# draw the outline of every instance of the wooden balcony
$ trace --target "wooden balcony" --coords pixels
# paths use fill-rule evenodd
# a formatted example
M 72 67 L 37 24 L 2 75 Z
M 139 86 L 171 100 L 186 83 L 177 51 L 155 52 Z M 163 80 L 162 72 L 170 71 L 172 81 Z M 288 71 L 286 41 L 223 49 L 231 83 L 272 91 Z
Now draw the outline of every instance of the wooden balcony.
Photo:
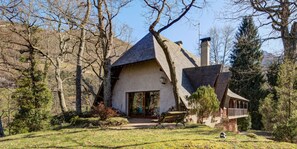
M 227 115 L 229 119 L 232 119 L 244 117 L 248 117 L 248 110 L 243 108 L 227 108 Z

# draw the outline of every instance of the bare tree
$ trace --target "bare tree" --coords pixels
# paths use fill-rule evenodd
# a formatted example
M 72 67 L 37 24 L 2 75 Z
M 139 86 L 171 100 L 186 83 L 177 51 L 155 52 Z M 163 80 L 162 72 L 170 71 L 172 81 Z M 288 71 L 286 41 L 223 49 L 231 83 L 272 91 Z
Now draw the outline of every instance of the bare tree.
M 267 39 L 276 39 L 281 38 L 283 43 L 284 53 L 285 58 L 290 59 L 296 61 L 297 57 L 297 28 L 296 16 L 297 14 L 297 4 L 296 0 L 273 0 L 275 1 L 269 0 L 231 0 L 235 6 L 240 6 L 236 13 L 243 12 L 250 12 L 247 10 L 252 10 L 250 14 L 254 16 L 259 18 L 259 22 L 260 22 L 262 26 L 271 25 L 273 30 L 278 32 L 280 36 L 270 37 Z
M 44 11 L 41 15 L 37 13 L 37 17 L 45 22 L 49 22 L 47 24 L 49 30 L 51 29 L 55 32 L 51 35 L 52 37 L 51 44 L 55 44 L 57 43 L 58 47 L 58 52 L 52 52 L 52 54 L 46 53 L 46 57 L 52 65 L 54 68 L 54 72 L 56 83 L 57 93 L 59 101 L 60 108 L 63 114 L 64 113 L 68 111 L 68 110 L 65 99 L 63 83 L 64 80 L 61 76 L 62 68 L 62 66 L 66 58 L 67 54 L 72 54 L 75 45 L 71 45 L 70 41 L 72 40 L 71 31 L 73 25 L 69 24 L 69 23 L 63 14 L 65 13 L 65 12 L 61 6 L 61 4 L 62 4 L 66 5 L 66 10 L 67 10 L 71 9 L 71 5 L 65 1 L 61 0 L 62 1 L 53 1 L 49 0 L 44 3 L 40 2 L 44 5 L 41 5 L 44 10 Z M 57 46 L 55 45 L 51 48 L 56 48 Z M 47 15 L 42 15 L 42 14 L 46 14 Z M 55 40 L 58 39 L 58 42 Z
M 114 27 L 113 23 L 114 18 L 118 15 L 121 9 L 131 2 L 131 0 L 121 0 L 114 2 L 116 1 L 100 0 L 94 0 L 94 4 L 97 10 L 97 16 L 98 24 L 96 25 L 97 29 L 99 32 L 99 34 L 97 42 L 98 43 L 96 48 L 97 50 L 102 49 L 102 60 L 103 74 L 103 78 L 104 104 L 107 106 L 111 106 L 111 57 L 112 59 L 111 51 L 115 48 L 114 37 L 115 39 L 114 31 Z
M 195 6 L 196 0 L 184 1 L 186 0 L 177 1 L 173 1 L 161 0 L 157 1 L 153 0 L 144 0 L 145 3 L 148 8 L 150 8 L 150 15 L 151 13 L 150 19 L 153 20 L 149 27 L 150 32 L 155 38 L 163 50 L 169 67 L 170 73 L 171 82 L 173 86 L 173 92 L 175 100 L 176 105 L 176 109 L 179 110 L 180 108 L 180 101 L 178 91 L 177 80 L 175 68 L 174 63 L 170 54 L 168 46 L 167 47 L 166 42 L 163 38 L 162 40 L 160 33 L 170 27 L 184 17 L 192 7 L 198 7 L 196 6 Z M 165 22 L 165 25 L 161 24 Z
M 211 60 L 213 64 L 221 64 L 226 65 L 228 61 L 228 57 L 230 53 L 232 47 L 234 36 L 234 29 L 229 25 L 227 25 L 221 28 L 216 27 L 212 27 L 209 31 L 209 34 L 211 38 L 210 49 L 210 54 Z
M 230 26 L 224 26 L 224 28 L 222 30 L 222 35 L 221 40 L 222 38 L 223 54 L 221 60 L 221 64 L 226 65 L 226 63 L 228 60 L 229 55 L 231 51 L 233 45 L 234 33 L 234 28 L 233 28 Z
M 218 28 L 216 27 L 212 27 L 209 31 L 210 39 L 211 37 L 210 46 L 210 57 L 211 63 L 215 64 L 219 64 L 219 53 L 221 53 L 221 47 L 220 49 L 221 45 L 220 32 Z
M 87 10 L 84 17 L 82 21 L 79 25 L 80 29 L 80 36 L 79 40 L 80 40 L 79 48 L 77 56 L 77 60 L 76 75 L 76 112 L 80 114 L 82 111 L 81 107 L 82 97 L 82 74 L 83 66 L 82 62 L 83 56 L 85 50 L 86 40 L 86 26 L 89 20 L 90 15 L 91 11 L 91 4 L 90 0 L 87 0 L 87 5 L 86 3 Z

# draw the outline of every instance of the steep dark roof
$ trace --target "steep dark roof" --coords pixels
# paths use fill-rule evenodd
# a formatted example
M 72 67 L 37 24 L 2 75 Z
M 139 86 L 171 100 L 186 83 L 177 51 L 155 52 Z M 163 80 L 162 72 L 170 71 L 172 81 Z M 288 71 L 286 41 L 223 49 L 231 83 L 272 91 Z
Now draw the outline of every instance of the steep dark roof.
M 217 78 L 219 75 L 221 71 L 222 65 L 212 65 L 208 66 L 198 67 L 189 68 L 185 68 L 184 71 L 187 76 L 189 79 L 191 83 L 194 88 L 197 88 L 204 85 L 205 86 L 210 85 L 211 87 L 215 87 L 215 85 Z
M 114 67 L 116 66 L 120 66 L 134 63 L 139 62 L 155 59 L 154 40 L 149 34 L 144 37 L 132 47 L 121 56 L 113 65 Z
M 217 95 L 218 100 L 221 102 L 223 101 L 225 93 L 227 92 L 228 87 L 228 83 L 230 79 L 231 74 L 228 72 L 221 72 L 223 67 L 221 66 L 223 65 L 209 65 L 211 66 L 206 66 L 189 68 L 185 68 L 184 71 L 192 86 L 192 88 L 196 89 L 200 87 L 201 86 L 205 86 L 209 85 L 214 88 Z
M 228 88 L 229 81 L 231 76 L 231 73 L 229 72 L 223 72 L 221 73 L 220 73 L 217 79 L 215 87 L 215 91 L 217 95 L 217 98 L 220 99 L 218 100 L 222 102 L 224 98 L 224 96 Z

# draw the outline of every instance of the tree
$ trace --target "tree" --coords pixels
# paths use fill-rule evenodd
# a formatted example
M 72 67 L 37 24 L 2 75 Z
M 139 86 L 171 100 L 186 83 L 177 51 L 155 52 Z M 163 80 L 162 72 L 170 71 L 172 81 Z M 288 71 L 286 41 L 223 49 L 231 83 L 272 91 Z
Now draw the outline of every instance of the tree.
M 22 69 L 17 69 L 22 73 L 18 80 L 17 88 L 13 95 L 12 99 L 17 101 L 18 110 L 11 125 L 14 133 L 42 130 L 48 126 L 49 122 L 52 99 L 52 95 L 47 85 L 47 79 L 48 65 L 47 61 L 42 61 L 41 57 L 46 56 L 43 52 L 43 47 L 41 43 L 41 33 L 43 30 L 39 27 L 43 25 L 43 22 L 37 19 L 35 15 L 39 13 L 40 10 L 37 5 L 37 1 L 31 1 L 27 3 L 23 1 L 19 1 L 15 7 L 3 10 L 2 11 L 3 16 L 5 16 L 6 20 L 9 21 L 7 27 L 11 34 L 10 35 L 11 38 L 6 39 L 9 44 L 14 45 L 15 50 L 21 54 L 20 61 L 23 65 Z M 43 62 L 43 68 L 39 63 Z
M 233 40 L 233 34 L 234 30 L 231 26 L 227 25 L 222 28 L 212 27 L 209 31 L 210 36 L 211 38 L 210 49 L 210 53 L 211 61 L 215 64 L 223 64 L 223 65 L 227 64 L 228 60 L 228 57 L 232 48 Z
M 263 126 L 266 131 L 273 131 L 274 126 L 277 121 L 277 117 L 276 119 L 277 113 L 277 103 L 273 98 L 273 94 L 269 94 L 266 98 L 260 101 L 259 112 L 261 113 L 262 117 L 262 122 Z
M 283 118 L 288 119 L 292 117 L 292 115 L 293 111 L 297 110 L 297 105 L 296 107 L 297 101 L 297 88 L 296 84 L 297 80 L 297 64 L 291 61 L 285 60 L 283 64 L 280 67 L 280 69 L 278 73 L 278 85 L 276 86 L 276 90 L 278 98 L 278 108 L 282 113 L 282 117 L 285 117 Z
M 80 24 L 76 24 L 79 26 L 80 30 L 80 34 L 79 41 L 80 39 L 79 45 L 79 49 L 77 54 L 76 71 L 76 111 L 79 115 L 82 111 L 81 107 L 82 99 L 82 77 L 83 63 L 82 58 L 83 60 L 83 55 L 85 50 L 86 40 L 86 27 L 89 20 L 90 15 L 91 11 L 91 4 L 90 0 L 87 0 L 87 4 L 85 5 L 81 4 L 83 5 L 80 6 L 85 7 L 83 6 L 87 7 L 86 13 L 85 14 Z
M 219 54 L 221 51 L 220 47 L 221 45 L 220 40 L 219 29 L 215 27 L 212 27 L 209 31 L 210 39 L 211 37 L 210 46 L 210 59 L 213 64 L 219 64 Z
M 231 66 L 230 70 L 232 74 L 230 85 L 230 89 L 242 96 L 250 100 L 249 111 L 251 116 L 252 128 L 255 129 L 261 129 L 262 126 L 261 121 L 261 116 L 258 110 L 259 105 L 259 101 L 266 96 L 264 91 L 262 88 L 264 81 L 263 75 L 261 71 L 262 51 L 260 50 L 261 44 L 260 39 L 253 21 L 252 17 L 248 16 L 243 18 L 242 23 L 236 35 L 236 40 L 230 59 Z
M 57 93 L 59 101 L 60 108 L 63 114 L 64 113 L 68 111 L 68 109 L 66 103 L 65 97 L 64 86 L 63 81 L 64 81 L 61 75 L 63 71 L 62 69 L 62 65 L 63 65 L 67 55 L 72 53 L 73 47 L 72 47 L 70 42 L 73 40 L 72 37 L 71 33 L 73 25 L 72 24 L 71 26 L 67 19 L 68 18 L 64 15 L 64 11 L 61 7 L 61 5 L 66 5 L 67 9 L 73 9 L 73 7 L 71 7 L 70 2 L 66 3 L 67 2 L 62 0 L 56 1 L 58 0 L 54 1 L 49 0 L 41 4 L 41 7 L 39 7 L 45 11 L 40 14 L 36 14 L 37 18 L 48 23 L 47 27 L 55 31 L 53 34 L 49 35 L 51 39 L 50 43 L 55 44 L 53 43 L 58 43 L 57 46 L 54 46 L 53 47 L 54 50 L 58 46 L 58 52 L 53 52 L 53 54 L 45 53 L 46 57 L 54 68 L 54 74 L 56 83 Z M 70 14 L 74 12 L 68 11 L 69 15 Z M 48 14 L 46 16 L 42 15 L 44 14 Z
M 213 88 L 209 86 L 202 86 L 198 88 L 197 88 L 196 92 L 195 92 L 188 98 L 187 99 L 191 108 L 190 110 L 191 112 L 192 113 L 197 115 L 197 123 L 203 123 L 203 118 L 205 117 L 209 117 L 210 115 L 211 114 L 219 110 L 219 102 L 217 98 L 216 94 Z
M 41 71 L 37 69 L 36 63 L 33 57 L 35 57 L 34 54 L 30 56 L 31 65 L 30 69 L 26 70 L 24 75 L 18 82 L 18 87 L 14 93 L 12 98 L 17 101 L 17 105 L 19 108 L 17 112 L 11 125 L 12 132 L 13 134 L 29 132 L 42 130 L 48 128 L 50 119 L 50 113 L 52 102 L 52 95 L 46 84 L 43 79 L 44 75 Z
M 276 39 L 281 38 L 283 43 L 285 59 L 289 59 L 295 61 L 297 56 L 297 21 L 296 23 L 297 6 L 296 8 L 297 2 L 294 0 L 277 0 L 273 1 L 269 0 L 232 0 L 234 4 L 239 6 L 240 11 L 246 13 L 250 9 L 252 9 L 251 14 L 260 18 L 259 20 L 263 26 L 267 25 L 271 25 L 273 30 L 278 32 L 280 36 L 271 37 L 267 39 Z
M 97 0 L 97 2 L 94 1 L 94 5 L 97 10 L 97 21 L 96 28 L 99 33 L 98 37 L 97 35 L 96 53 L 98 53 L 98 51 L 102 51 L 102 56 L 98 55 L 98 59 L 102 59 L 101 60 L 100 62 L 103 69 L 103 91 L 104 91 L 103 95 L 104 103 L 107 107 L 111 106 L 111 59 L 113 56 L 111 53 L 115 46 L 114 37 L 115 39 L 114 30 L 114 22 L 113 24 L 115 18 L 119 13 L 121 9 L 131 2 L 131 0 L 120 0 L 116 2 L 112 1 L 104 0 Z M 99 97 L 100 92 L 100 88 L 97 94 L 97 97 Z
M 261 103 L 260 112 L 262 113 L 263 117 L 262 121 L 265 122 L 265 129 L 268 130 L 273 131 L 273 134 L 276 139 L 282 141 L 289 141 L 293 142 L 297 135 L 297 125 L 296 121 L 297 117 L 297 82 L 297 64 L 291 61 L 285 60 L 283 64 L 280 65 L 278 70 L 277 77 L 277 83 L 274 87 L 277 95 L 269 94 Z
M 150 8 L 151 9 L 149 14 L 151 14 L 150 19 L 154 21 L 150 24 L 149 29 L 150 33 L 153 35 L 165 54 L 166 60 L 168 64 L 170 73 L 170 77 L 173 88 L 173 92 L 175 100 L 176 108 L 178 111 L 180 107 L 180 101 L 178 91 L 177 80 L 175 68 L 172 58 L 169 51 L 170 50 L 166 44 L 166 40 L 162 40 L 160 33 L 170 27 L 184 17 L 192 7 L 197 7 L 195 4 L 196 0 L 191 0 L 187 3 L 185 0 L 172 2 L 165 0 L 158 1 L 152 0 L 144 0 L 146 6 Z M 163 22 L 165 22 L 165 25 L 162 25 Z M 159 30 L 155 28 L 160 27 Z M 176 6 L 174 9 L 171 7 Z

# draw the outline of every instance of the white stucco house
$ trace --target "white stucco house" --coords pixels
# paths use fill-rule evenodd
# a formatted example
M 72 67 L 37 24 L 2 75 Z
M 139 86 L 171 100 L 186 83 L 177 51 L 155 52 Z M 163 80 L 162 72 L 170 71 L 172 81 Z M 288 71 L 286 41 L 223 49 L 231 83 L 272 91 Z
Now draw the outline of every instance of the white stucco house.
M 112 64 L 112 106 L 128 115 L 130 117 L 136 117 L 149 118 L 153 117 L 169 110 L 170 108 L 175 107 L 175 103 L 171 81 L 169 68 L 163 51 L 152 34 L 149 33 L 123 54 Z M 179 96 L 180 102 L 185 109 L 189 108 L 186 98 L 192 94 L 197 88 L 203 85 L 209 85 L 214 88 L 220 103 L 220 112 L 217 117 L 224 118 L 222 117 L 229 118 L 227 127 L 236 128 L 236 119 L 240 117 L 246 117 L 248 100 L 234 93 L 228 89 L 228 84 L 231 74 L 228 72 L 222 72 L 222 65 L 209 65 L 209 38 L 202 39 L 202 44 L 201 59 L 182 48 L 181 42 L 173 42 L 163 37 L 169 49 L 176 70 Z

